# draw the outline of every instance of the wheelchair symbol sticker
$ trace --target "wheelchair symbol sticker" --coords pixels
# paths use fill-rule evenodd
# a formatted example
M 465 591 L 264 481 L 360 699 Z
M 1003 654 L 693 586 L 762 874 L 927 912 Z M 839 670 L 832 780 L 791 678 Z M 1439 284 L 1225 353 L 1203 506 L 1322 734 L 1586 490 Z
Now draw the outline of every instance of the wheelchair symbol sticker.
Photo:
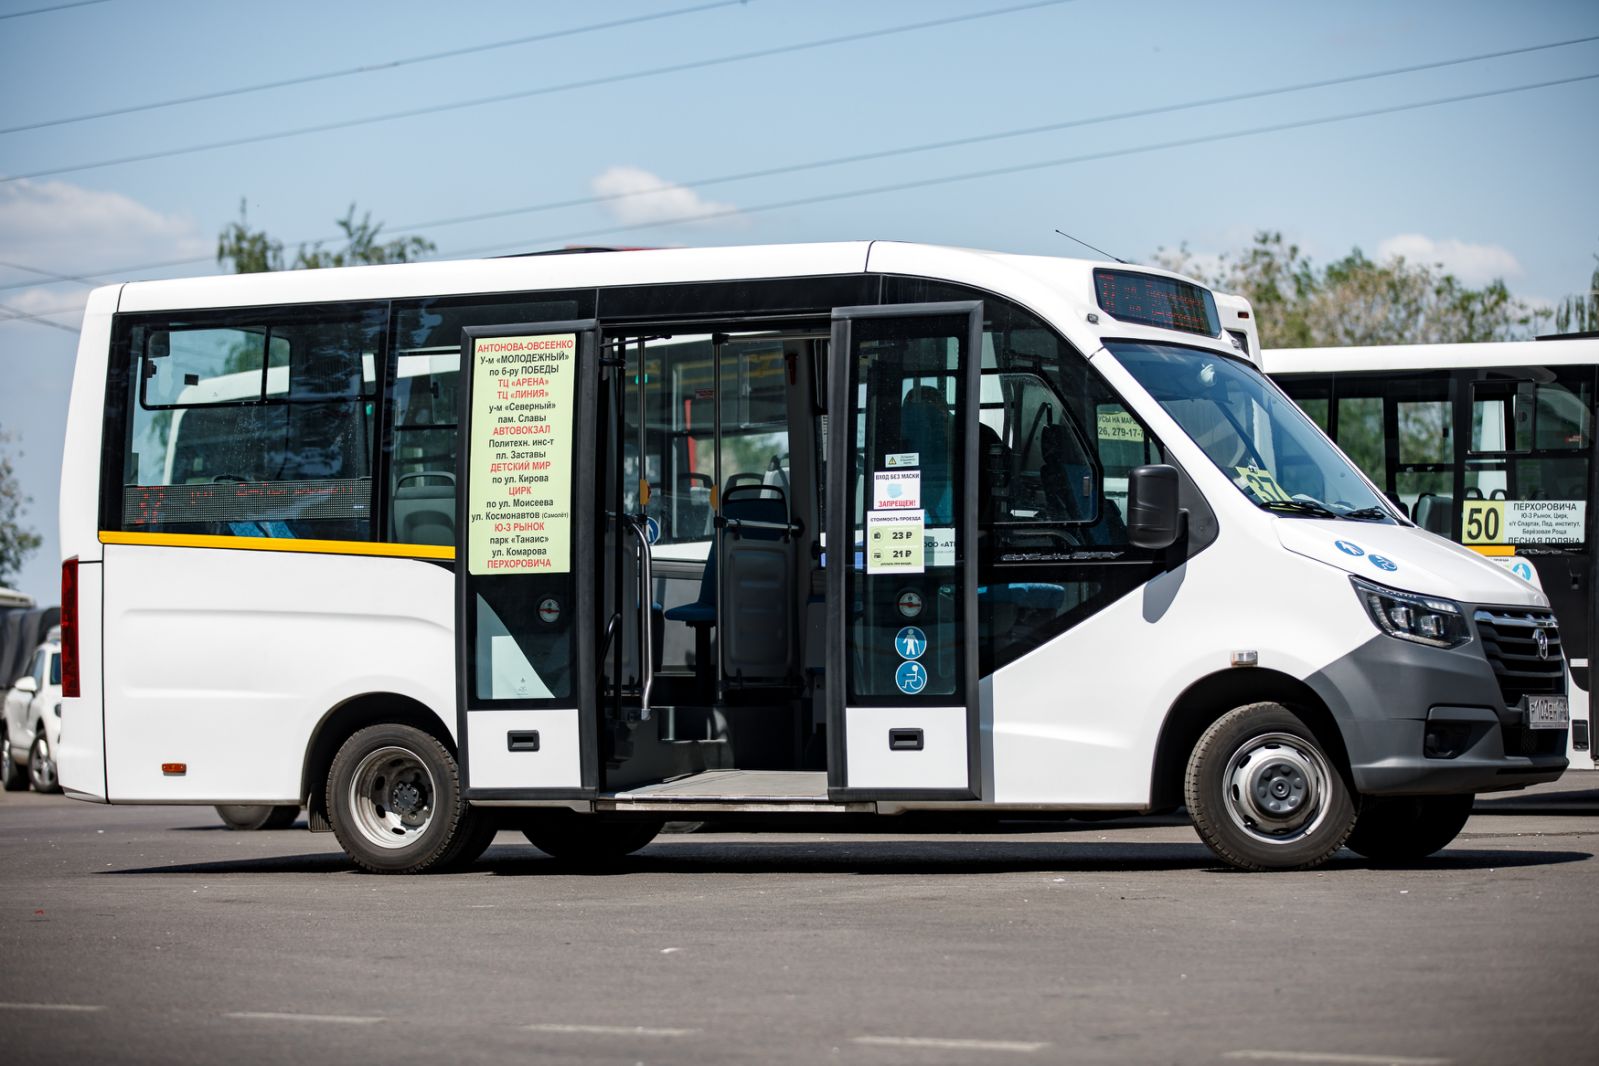
M 907 661 L 901 663 L 896 671 L 895 678 L 896 685 L 903 694 L 914 695 L 918 694 L 924 689 L 928 679 L 927 670 L 917 661 Z
M 1508 569 L 1519 578 L 1529 583 L 1533 583 L 1533 567 L 1526 559 L 1517 559 L 1509 565 Z
M 1390 572 L 1398 570 L 1398 564 L 1383 556 L 1377 555 L 1372 555 L 1368 557 L 1372 564 L 1379 569 Z
M 1338 550 L 1348 555 L 1358 557 L 1365 554 L 1362 548 L 1354 543 L 1343 540 L 1338 540 L 1334 542 Z
M 919 627 L 907 626 L 900 629 L 895 638 L 895 646 L 898 653 L 903 659 L 912 660 L 919 659 L 927 649 L 927 639 L 924 633 Z

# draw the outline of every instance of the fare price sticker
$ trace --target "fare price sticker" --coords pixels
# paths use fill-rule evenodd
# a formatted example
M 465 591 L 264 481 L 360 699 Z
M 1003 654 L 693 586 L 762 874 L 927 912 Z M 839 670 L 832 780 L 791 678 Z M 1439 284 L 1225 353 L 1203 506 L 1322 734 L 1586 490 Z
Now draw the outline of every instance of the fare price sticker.
M 867 518 L 866 568 L 867 574 L 920 574 L 924 572 L 924 511 L 869 511 Z

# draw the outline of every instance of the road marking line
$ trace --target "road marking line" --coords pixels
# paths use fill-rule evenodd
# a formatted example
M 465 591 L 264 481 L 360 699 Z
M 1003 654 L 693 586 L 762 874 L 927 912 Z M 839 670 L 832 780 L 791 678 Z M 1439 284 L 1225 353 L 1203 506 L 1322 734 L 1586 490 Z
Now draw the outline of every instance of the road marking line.
M 91 1005 L 55 1003 L 0 1002 L 0 1009 L 9 1010 L 51 1011 L 62 1012 L 97 1012 L 106 1008 L 99 1005 Z
M 1223 1058 L 1238 1060 L 1307 1063 L 1340 1064 L 1344 1066 L 1446 1066 L 1453 1060 L 1439 1057 L 1416 1057 L 1313 1052 L 1255 1050 L 1239 1050 L 1226 1053 Z
M 1008 1041 L 919 1037 L 874 1036 L 851 1037 L 851 1043 L 875 1046 L 922 1048 L 934 1048 L 975 1051 L 1001 1051 L 1023 1053 L 1032 1053 L 1050 1046 L 1048 1042 Z
M 383 1017 L 369 1016 L 328 1015 L 280 1012 L 226 1012 L 223 1017 L 246 1020 L 286 1021 L 341 1024 L 373 1024 L 383 1021 Z
M 638 1026 L 622 1026 L 544 1023 L 537 1023 L 524 1026 L 525 1030 L 540 1032 L 597 1035 L 619 1035 L 659 1037 L 672 1037 L 692 1035 L 701 1030 L 693 1028 L 654 1028 Z

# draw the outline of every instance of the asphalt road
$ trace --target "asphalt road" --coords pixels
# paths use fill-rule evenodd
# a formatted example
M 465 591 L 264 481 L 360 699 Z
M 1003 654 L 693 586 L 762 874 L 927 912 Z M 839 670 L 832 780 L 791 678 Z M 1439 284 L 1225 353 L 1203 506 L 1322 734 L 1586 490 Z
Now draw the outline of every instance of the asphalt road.
M 99 807 L 26 794 L 0 795 L 0 1062 L 252 1063 L 888 1063 L 1043 1062 L 1424 1064 L 1593 1061 L 1599 1030 L 1599 790 L 1593 777 L 1549 785 L 1536 796 L 1483 803 L 1456 845 L 1420 867 L 1374 870 L 1347 851 L 1319 872 L 1247 875 L 1221 870 L 1185 824 L 1104 822 L 1061 831 L 976 836 L 703 834 L 664 836 L 613 875 L 586 875 L 562 867 L 508 833 L 468 873 L 391 879 L 355 873 L 327 834 L 226 832 L 208 809 Z

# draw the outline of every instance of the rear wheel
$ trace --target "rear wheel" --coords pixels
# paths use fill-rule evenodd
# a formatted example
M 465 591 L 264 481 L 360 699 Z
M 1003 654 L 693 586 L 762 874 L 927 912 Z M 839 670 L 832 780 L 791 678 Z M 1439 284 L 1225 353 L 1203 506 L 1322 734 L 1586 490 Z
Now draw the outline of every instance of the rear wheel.
M 295 824 L 300 812 L 299 805 L 264 805 L 217 805 L 215 810 L 228 829 L 238 831 L 275 830 L 290 828 Z
M 1199 837 L 1226 863 L 1247 870 L 1305 869 L 1323 863 L 1343 845 L 1354 824 L 1356 812 L 1350 792 L 1312 730 L 1288 708 L 1278 703 L 1259 703 L 1233 709 L 1206 730 L 1191 755 L 1185 780 L 1185 797 Z
M 343 849 L 358 866 L 373 873 L 410 873 L 446 869 L 464 859 L 475 845 L 478 855 L 492 838 L 462 798 L 457 762 L 438 739 L 414 727 L 386 723 L 362 729 L 348 739 L 335 756 L 329 774 L 326 798 L 330 824 Z
M 59 793 L 61 789 L 53 754 L 41 725 L 30 751 L 28 769 L 29 779 L 35 791 L 42 793 Z
M 1364 800 L 1353 831 L 1346 844 L 1350 849 L 1376 863 L 1403 863 L 1421 860 L 1437 852 L 1454 840 L 1469 819 L 1475 797 L 1471 794 L 1464 795 L 1370 798 Z
M 12 792 L 26 790 L 29 784 L 27 772 L 15 760 L 9 732 L 0 725 L 0 788 Z
M 662 821 L 636 821 L 614 822 L 602 821 L 590 816 L 570 816 L 542 820 L 525 828 L 523 832 L 527 840 L 540 850 L 555 858 L 585 865 L 597 865 L 617 861 L 641 849 L 650 843 L 662 829 Z

